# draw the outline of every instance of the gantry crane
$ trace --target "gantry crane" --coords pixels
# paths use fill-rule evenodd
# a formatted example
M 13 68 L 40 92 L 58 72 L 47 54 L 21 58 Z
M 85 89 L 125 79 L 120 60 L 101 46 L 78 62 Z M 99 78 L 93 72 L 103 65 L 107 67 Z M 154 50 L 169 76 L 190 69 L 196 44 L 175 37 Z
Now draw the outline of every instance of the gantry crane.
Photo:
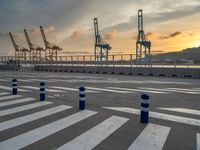
M 62 50 L 62 48 L 61 48 L 55 44 L 53 44 L 47 41 L 46 36 L 44 30 L 42 26 L 40 26 L 40 30 L 42 35 L 46 50 L 46 60 L 57 61 L 57 57 L 58 51 Z
M 151 41 L 148 41 L 145 36 L 145 33 L 143 29 L 143 12 L 140 8 L 140 10 L 138 10 L 138 36 L 136 44 L 136 64 L 150 64 L 151 60 Z
M 94 57 L 95 59 L 93 60 L 97 61 L 97 60 L 101 62 L 103 61 L 103 59 L 104 57 L 107 63 L 108 61 L 109 50 L 113 49 L 112 48 L 111 46 L 104 41 L 101 37 L 99 33 L 98 22 L 97 18 L 94 18 L 94 23 L 95 39 L 95 44 L 94 53 Z
M 24 33 L 29 46 L 30 52 L 30 60 L 34 62 L 36 61 L 40 61 L 42 58 L 42 51 L 43 51 L 45 50 L 41 47 L 37 45 L 33 44 L 32 43 L 30 40 L 29 36 L 26 30 L 27 29 L 24 29 Z
M 11 32 L 9 32 L 9 35 L 10 37 L 15 50 L 15 60 L 18 61 L 25 61 L 26 63 L 27 59 L 27 54 L 29 51 L 29 50 L 23 47 L 21 47 L 18 45 L 17 45 Z

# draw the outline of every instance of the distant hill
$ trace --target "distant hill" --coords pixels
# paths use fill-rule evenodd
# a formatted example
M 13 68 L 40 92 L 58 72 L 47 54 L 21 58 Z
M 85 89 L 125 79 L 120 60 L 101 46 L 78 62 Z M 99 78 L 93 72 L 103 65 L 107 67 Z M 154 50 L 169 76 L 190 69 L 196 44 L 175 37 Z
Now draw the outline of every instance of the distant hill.
M 184 49 L 181 51 L 175 52 L 171 52 L 167 53 L 159 54 L 153 56 L 153 59 L 159 60 L 163 59 L 167 60 L 171 61 L 169 60 L 174 60 L 176 58 L 177 60 L 188 61 L 193 61 L 195 63 L 200 63 L 200 46 L 198 47 L 196 47 Z

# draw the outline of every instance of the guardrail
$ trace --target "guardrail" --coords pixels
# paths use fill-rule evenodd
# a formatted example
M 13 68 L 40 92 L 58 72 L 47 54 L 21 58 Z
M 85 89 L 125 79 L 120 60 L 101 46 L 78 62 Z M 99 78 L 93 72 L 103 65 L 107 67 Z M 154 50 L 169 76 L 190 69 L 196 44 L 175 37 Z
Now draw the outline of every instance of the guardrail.
M 34 61 L 27 58 L 25 61 L 22 57 L 16 60 L 14 56 L 0 56 L 0 64 L 15 64 L 19 63 L 21 65 L 41 65 L 48 66 L 46 65 L 59 66 L 100 66 L 121 67 L 152 67 L 173 68 L 200 68 L 200 53 L 175 53 L 173 54 L 154 54 L 150 57 L 152 58 L 150 63 L 146 64 L 143 62 L 139 65 L 135 63 L 135 55 L 133 54 L 121 54 L 109 55 L 107 63 L 106 61 L 99 62 L 101 61 L 94 61 L 94 56 L 92 55 L 87 55 L 59 56 L 58 55 L 57 60 L 46 60 L 43 58 L 36 58 Z

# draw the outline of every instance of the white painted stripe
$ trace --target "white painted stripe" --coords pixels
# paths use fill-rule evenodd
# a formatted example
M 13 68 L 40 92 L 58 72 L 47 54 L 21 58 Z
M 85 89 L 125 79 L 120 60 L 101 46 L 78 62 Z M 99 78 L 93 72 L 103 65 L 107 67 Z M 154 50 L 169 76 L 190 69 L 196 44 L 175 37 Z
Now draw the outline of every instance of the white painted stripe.
M 85 88 L 87 89 L 96 90 L 109 92 L 120 93 L 124 93 L 122 94 L 129 93 L 134 93 L 132 92 L 124 91 L 118 90 L 114 90 L 102 88 L 88 87 Z
M 176 93 L 180 93 L 185 94 L 183 93 L 192 94 L 200 94 L 197 92 L 193 92 L 183 91 L 168 89 L 161 89 L 153 88 L 139 87 L 139 89 L 153 90 L 158 91 L 172 92 Z
M 1 94 L 0 92 L 0 96 L 2 96 L 10 94 L 11 93 L 6 92 L 2 92 Z
M 200 133 L 197 133 L 197 150 L 200 150 Z
M 141 111 L 148 112 L 149 112 L 149 106 L 148 108 L 144 107 L 141 107 Z
M 43 82 L 56 82 L 54 81 L 46 80 L 34 79 L 30 79 L 30 81 L 34 81 Z
M 0 101 L 5 100 L 16 98 L 18 98 L 22 96 L 20 95 L 8 95 L 10 96 L 6 96 L 0 97 Z
M 51 88 L 59 89 L 62 90 L 73 91 L 77 92 L 80 90 L 78 88 L 74 88 L 64 87 L 52 86 L 48 86 Z M 87 90 L 86 88 L 86 93 L 99 93 L 99 92 L 91 90 Z
M 48 124 L 35 129 L 20 135 L 14 137 L 4 141 L 0 142 L 0 145 L 1 149 L 5 150 L 16 149 L 21 149 L 40 140 L 45 138 L 55 133 L 81 121 L 97 113 L 97 112 L 86 110 L 79 112 L 62 119 L 59 120 Z
M 7 82 L 9 80 L 1 79 L 0 80 L 0 81 Z
M 194 92 L 200 92 L 200 90 L 195 89 L 191 89 L 179 88 L 168 88 L 166 89 L 177 90 L 185 91 Z
M 200 111 L 198 110 L 189 109 L 183 108 L 165 108 L 162 107 L 158 108 L 158 109 L 171 111 L 185 113 L 189 114 L 198 115 L 200 116 Z
M 85 101 L 85 97 L 80 97 L 79 100 L 84 101 Z
M 29 82 L 29 83 L 33 82 L 33 81 L 22 79 L 18 79 L 19 82 Z
M 74 139 L 62 146 L 57 149 L 58 150 L 90 150 L 97 146 L 100 143 L 115 131 L 119 128 L 125 123 L 129 120 L 129 119 L 116 116 L 112 116 L 96 126 L 84 133 Z
M 145 104 L 149 104 L 149 99 L 147 100 L 141 99 L 141 103 Z
M 72 107 L 64 105 L 61 105 L 59 106 L 45 110 L 41 111 L 28 115 L 17 118 L 10 120 L 0 123 L 0 131 L 3 131 L 20 125 L 36 120 L 41 118 L 46 117 L 59 112 L 72 108 Z
M 52 102 L 48 102 L 47 101 L 43 102 L 39 102 L 31 104 L 21 106 L 17 107 L 4 110 L 0 111 L 0 116 L 3 116 L 19 112 L 35 108 L 40 107 L 47 105 L 52 104 Z
M 127 88 L 113 87 L 107 87 L 109 88 L 119 90 L 123 90 L 137 92 L 141 92 L 150 93 L 163 94 L 168 92 L 162 92 L 149 90 L 145 90 L 135 89 Z
M 26 89 L 38 90 L 39 91 L 40 90 L 40 86 L 36 87 L 32 86 L 19 86 Z M 51 92 L 56 92 L 54 93 L 61 92 L 66 92 L 64 91 L 51 89 L 47 89 L 46 87 L 46 91 Z
M 11 101 L 0 103 L 0 107 L 7 106 L 11 105 L 16 104 L 22 103 L 35 100 L 34 98 L 24 98 L 22 99 Z
M 162 150 L 171 128 L 167 127 L 154 124 L 148 124 L 147 126 L 142 132 L 131 145 L 128 149 L 129 150 Z
M 5 86 L 0 86 L 0 89 L 11 91 L 13 89 L 11 87 Z M 28 90 L 22 89 L 18 89 L 19 92 L 31 92 Z
M 172 115 L 155 112 L 151 112 L 150 110 L 149 115 L 150 117 L 164 120 L 176 122 L 181 123 L 187 124 L 189 125 L 200 126 L 200 120 L 184 117 Z M 129 113 L 137 115 L 140 115 L 140 111 L 139 109 L 135 109 L 126 107 L 104 107 L 102 108 L 113 110 Z

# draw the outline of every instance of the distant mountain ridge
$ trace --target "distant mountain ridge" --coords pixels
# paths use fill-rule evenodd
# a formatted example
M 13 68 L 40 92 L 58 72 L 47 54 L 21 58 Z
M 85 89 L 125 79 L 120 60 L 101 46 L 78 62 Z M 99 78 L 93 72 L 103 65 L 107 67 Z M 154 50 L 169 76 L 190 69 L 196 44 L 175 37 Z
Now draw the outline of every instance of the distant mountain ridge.
M 199 63 L 200 61 L 200 46 L 198 47 L 188 48 L 181 50 L 183 51 L 171 52 L 160 54 L 155 55 L 154 54 L 153 59 L 176 59 L 174 58 L 181 60 L 179 59 L 191 60 L 195 62 L 195 63 Z

